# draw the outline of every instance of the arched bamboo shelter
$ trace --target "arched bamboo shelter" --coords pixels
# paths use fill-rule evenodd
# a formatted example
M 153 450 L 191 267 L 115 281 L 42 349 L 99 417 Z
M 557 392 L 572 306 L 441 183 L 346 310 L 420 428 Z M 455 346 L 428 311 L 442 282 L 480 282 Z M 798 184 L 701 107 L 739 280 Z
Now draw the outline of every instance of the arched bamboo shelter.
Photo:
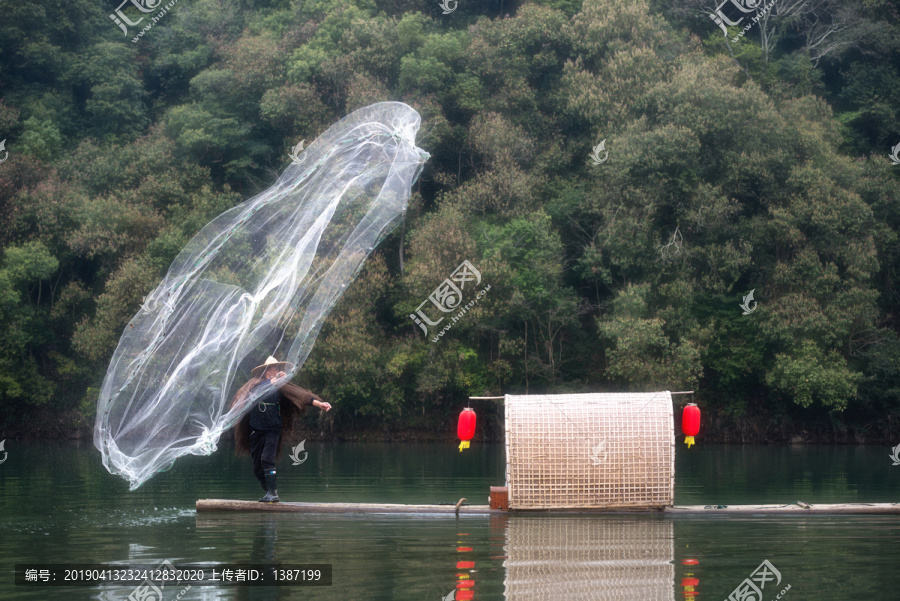
M 505 396 L 505 433 L 508 501 L 510 510 L 530 509 L 547 510 L 567 508 L 665 507 L 673 505 L 675 435 L 671 392 L 664 391 L 649 393 L 609 393 Z

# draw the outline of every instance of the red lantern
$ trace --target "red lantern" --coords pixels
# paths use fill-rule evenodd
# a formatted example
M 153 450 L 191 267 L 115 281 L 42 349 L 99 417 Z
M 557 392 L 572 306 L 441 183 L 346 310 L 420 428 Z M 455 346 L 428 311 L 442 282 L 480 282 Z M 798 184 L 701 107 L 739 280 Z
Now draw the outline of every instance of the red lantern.
M 464 448 L 469 448 L 470 444 L 469 442 L 474 436 L 476 420 L 476 413 L 470 408 L 466 408 L 460 413 L 458 423 L 458 436 L 461 441 L 459 448 L 461 453 Z
M 689 449 L 694 443 L 694 437 L 699 433 L 700 419 L 700 410 L 696 404 L 691 403 L 684 407 L 682 419 L 682 429 L 685 436 L 685 442 Z

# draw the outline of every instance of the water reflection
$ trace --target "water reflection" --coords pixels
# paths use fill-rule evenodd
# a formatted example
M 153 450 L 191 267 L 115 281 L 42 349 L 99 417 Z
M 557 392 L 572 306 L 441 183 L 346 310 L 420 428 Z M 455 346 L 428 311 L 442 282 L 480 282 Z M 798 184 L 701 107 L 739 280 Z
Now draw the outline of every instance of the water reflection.
M 694 601 L 698 593 L 697 589 L 700 582 L 697 576 L 700 572 L 695 572 L 696 568 L 693 566 L 699 566 L 699 560 L 695 558 L 687 558 L 681 561 L 683 566 L 682 573 L 683 577 L 681 583 L 682 593 L 686 601 Z
M 277 549 L 279 528 L 290 528 L 290 523 L 284 523 L 283 516 L 271 513 L 239 513 L 210 516 L 202 514 L 196 514 L 196 525 L 198 532 L 206 536 L 213 536 L 222 531 L 229 531 L 243 538 L 248 551 L 240 553 L 240 559 L 235 559 L 234 563 L 249 564 L 262 564 L 265 580 L 270 582 L 275 579 L 275 568 L 279 560 Z M 210 585 L 193 588 L 200 595 L 195 598 L 201 601 L 271 601 L 279 598 L 279 586 L 247 585 L 235 585 Z M 289 558 L 281 558 L 281 563 L 296 563 Z M 230 568 L 230 564 L 222 563 L 218 569 Z M 185 599 L 193 598 L 187 595 Z
M 665 520 L 617 518 L 611 519 L 604 516 L 510 516 L 507 527 L 505 597 L 507 601 L 562 601 L 566 600 L 617 601 L 674 601 L 674 543 L 672 522 Z
M 475 599 L 475 575 L 477 571 L 475 567 L 474 554 L 473 539 L 469 538 L 470 532 L 458 532 L 457 551 L 459 559 L 456 563 L 456 567 L 457 571 L 456 575 L 457 579 L 456 585 L 455 601 L 470 601 Z
M 275 579 L 275 565 L 278 559 L 276 552 L 276 544 L 278 536 L 278 515 L 265 513 L 258 516 L 260 521 L 256 526 L 250 554 L 251 561 L 266 564 L 264 571 L 266 580 L 271 581 Z M 278 586 L 237 586 L 232 589 L 235 593 L 233 598 L 237 601 L 267 601 L 277 599 Z
M 299 522 L 319 525 L 317 529 L 332 529 L 342 523 L 356 534 L 354 548 L 346 548 L 343 563 L 358 562 L 357 557 L 369 557 L 367 574 L 355 581 L 353 573 L 345 570 L 335 580 L 335 586 L 325 588 L 265 587 L 219 587 L 221 599 L 272 599 L 299 598 L 334 599 L 360 598 L 364 590 L 369 599 L 429 599 L 533 601 L 613 600 L 618 601 L 674 601 L 676 586 L 673 521 L 653 516 L 579 515 L 558 516 L 538 515 L 495 515 L 456 519 L 433 516 L 396 515 L 340 516 L 285 514 L 198 514 L 197 529 L 214 533 L 230 529 L 255 538 L 245 541 L 249 561 L 263 563 L 290 562 Z M 378 571 L 383 589 L 372 591 L 372 574 Z M 391 574 L 384 566 L 402 564 L 406 569 Z M 386 532 L 396 540 L 385 549 L 381 543 Z M 428 564 L 446 566 L 429 571 Z
M 281 586 L 274 589 L 279 601 L 437 601 L 456 591 L 458 575 L 471 569 L 473 600 L 548 598 L 548 587 L 559 599 L 614 598 L 614 592 L 643 601 L 660 597 L 644 590 L 652 580 L 639 575 L 654 567 L 633 563 L 613 545 L 639 539 L 637 532 L 662 528 L 661 544 L 672 526 L 677 538 L 668 598 L 724 599 L 765 558 L 773 563 L 793 586 L 784 601 L 796 596 L 831 601 L 897 598 L 900 582 L 900 524 L 895 516 L 681 516 L 658 521 L 654 516 L 463 516 L 405 515 L 195 514 L 197 498 L 247 498 L 246 465 L 226 451 L 209 457 L 190 457 L 131 493 L 124 481 L 105 472 L 89 440 L 83 444 L 19 443 L 0 469 L 0 563 L 9 566 L 19 563 L 159 564 L 166 558 L 178 567 L 200 564 L 230 567 L 247 562 L 328 563 L 334 566 L 332 587 Z M 884 449 L 860 447 L 760 448 L 706 446 L 676 456 L 676 504 L 818 501 L 823 502 L 896 501 L 900 483 L 900 467 L 892 467 Z M 484 504 L 490 486 L 503 481 L 503 448 L 478 445 L 466 454 L 448 453 L 445 445 L 337 445 L 324 446 L 303 465 L 315 467 L 314 475 L 286 479 L 283 499 L 330 502 L 453 503 L 462 496 Z M 2 601 L 64 601 L 87 598 L 126 601 L 134 587 L 15 587 L 10 573 L 0 580 Z M 192 587 L 179 601 L 232 601 L 237 598 L 272 599 L 272 590 L 216 585 Z M 608 583 L 616 564 L 634 566 L 631 579 L 639 585 Z M 172 601 L 182 588 L 165 587 L 165 601 Z M 667 556 L 646 545 L 651 558 Z M 475 562 L 472 568 L 457 567 L 461 561 Z M 473 547 L 471 552 L 456 551 L 459 546 Z

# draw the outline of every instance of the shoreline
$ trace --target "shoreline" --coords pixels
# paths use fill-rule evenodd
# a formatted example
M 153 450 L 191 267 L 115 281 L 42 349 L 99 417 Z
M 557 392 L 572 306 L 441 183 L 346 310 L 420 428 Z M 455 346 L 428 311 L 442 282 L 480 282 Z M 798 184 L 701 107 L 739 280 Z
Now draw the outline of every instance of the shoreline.
M 900 435 L 895 439 L 888 437 L 861 437 L 855 430 L 849 429 L 838 436 L 833 431 L 830 436 L 823 432 L 795 434 L 781 438 L 732 435 L 721 433 L 700 434 L 697 438 L 699 444 L 756 445 L 838 445 L 851 446 L 884 445 L 892 447 L 900 442 Z M 417 443 L 433 442 L 458 443 L 455 431 L 438 432 L 418 429 L 401 429 L 390 431 L 369 428 L 327 432 L 305 427 L 295 428 L 289 440 L 299 441 L 305 439 L 323 442 L 373 442 L 388 443 L 392 442 Z M 31 429 L 27 431 L 11 428 L 0 431 L 0 439 L 35 441 L 48 439 L 93 442 L 93 427 L 67 428 L 50 426 L 42 429 Z M 487 436 L 478 430 L 473 443 L 504 443 L 502 432 Z M 226 431 L 219 440 L 219 445 L 232 446 L 232 435 Z M 682 444 L 683 436 L 676 431 L 676 444 Z
M 697 439 L 699 444 L 810 445 L 885 445 L 892 448 L 900 443 L 900 423 L 886 419 L 879 427 L 850 425 L 839 429 L 824 423 L 808 423 L 785 427 L 773 422 L 742 421 L 738 424 L 727 421 L 720 416 L 707 413 Z M 390 430 L 382 426 L 324 430 L 319 427 L 315 420 L 299 420 L 289 439 L 299 441 L 305 439 L 329 442 L 458 442 L 456 435 L 456 418 L 426 427 L 396 427 Z M 43 407 L 33 415 L 28 427 L 18 424 L 8 424 L 0 429 L 0 440 L 85 440 L 92 443 L 94 423 L 75 410 L 63 411 Z M 474 442 L 504 443 L 502 417 L 489 413 L 482 416 L 475 433 Z M 677 415 L 675 425 L 675 439 L 677 444 L 684 444 Z M 221 436 L 219 444 L 231 445 L 232 435 L 229 430 Z

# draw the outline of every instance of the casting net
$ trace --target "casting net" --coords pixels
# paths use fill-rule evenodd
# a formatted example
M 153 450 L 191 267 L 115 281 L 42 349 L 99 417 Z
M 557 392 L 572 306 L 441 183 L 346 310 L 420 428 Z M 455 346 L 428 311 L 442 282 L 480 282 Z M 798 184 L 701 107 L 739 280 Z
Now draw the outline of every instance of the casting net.
M 245 402 L 229 410 L 230 399 L 269 355 L 294 364 L 287 374 L 289 380 L 307 358 L 327 314 L 358 273 L 370 252 L 399 222 L 414 183 L 429 155 L 414 144 L 421 117 L 411 107 L 399 102 L 383 102 L 359 109 L 332 126 L 297 157 L 271 188 L 215 218 L 191 240 L 173 262 L 161 284 L 145 298 L 142 307 L 125 328 L 110 363 L 99 397 L 94 439 L 106 469 L 129 480 L 132 491 L 184 454 L 207 455 L 215 451 L 219 436 L 241 418 L 266 387 L 258 387 Z

